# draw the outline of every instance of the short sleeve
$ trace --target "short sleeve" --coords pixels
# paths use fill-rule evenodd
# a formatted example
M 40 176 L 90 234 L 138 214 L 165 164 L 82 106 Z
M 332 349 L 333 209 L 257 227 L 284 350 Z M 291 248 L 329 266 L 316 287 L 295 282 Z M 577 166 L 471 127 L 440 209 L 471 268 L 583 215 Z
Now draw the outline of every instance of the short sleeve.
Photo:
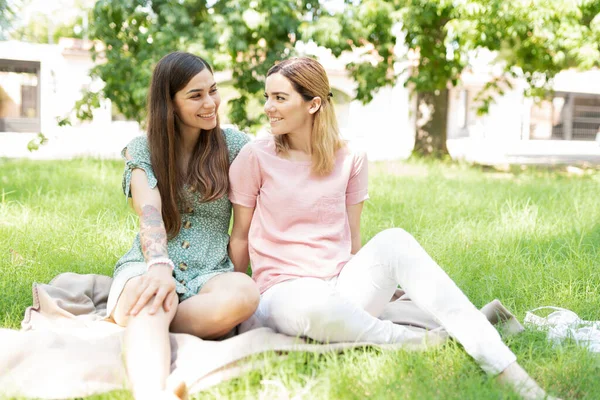
M 368 191 L 368 160 L 365 152 L 356 152 L 354 155 L 353 163 L 349 181 L 346 191 L 346 204 L 351 205 L 365 201 L 369 198 Z
M 243 147 L 231 165 L 229 171 L 230 188 L 229 193 L 229 198 L 232 203 L 251 208 L 256 207 L 256 202 L 261 186 L 261 177 L 259 161 L 253 150 L 252 145 L 248 145 Z
M 244 133 L 231 128 L 227 128 L 223 130 L 225 137 L 228 149 L 229 156 L 229 160 L 230 166 L 233 161 L 238 155 L 240 151 L 246 144 L 250 142 L 249 136 Z
M 127 198 L 131 197 L 131 190 L 130 188 L 132 172 L 136 168 L 144 170 L 147 176 L 149 187 L 154 188 L 157 184 L 157 180 L 154 174 L 151 163 L 150 154 L 148 147 L 147 138 L 144 136 L 134 138 L 121 152 L 121 155 L 126 162 L 122 182 L 123 191 L 126 197 Z M 126 153 L 127 151 L 131 159 L 126 159 Z

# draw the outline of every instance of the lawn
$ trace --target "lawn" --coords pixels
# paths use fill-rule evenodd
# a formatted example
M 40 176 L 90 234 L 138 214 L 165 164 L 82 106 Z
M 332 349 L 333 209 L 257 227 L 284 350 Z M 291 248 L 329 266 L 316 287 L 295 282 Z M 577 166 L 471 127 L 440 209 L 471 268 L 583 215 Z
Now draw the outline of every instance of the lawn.
M 392 162 L 371 164 L 370 195 L 363 216 L 364 242 L 383 229 L 395 226 L 410 231 L 479 307 L 497 297 L 522 320 L 527 310 L 544 305 L 555 305 L 571 309 L 584 319 L 600 321 L 600 201 L 600 172 L 571 176 L 563 170 L 531 169 L 500 173 L 462 165 L 413 161 L 408 163 Z M 62 271 L 110 274 L 116 261 L 129 247 L 137 228 L 137 221 L 127 204 L 121 191 L 122 162 L 116 161 L 79 159 L 70 161 L 26 161 L 0 160 L 0 323 L 2 327 L 18 328 L 25 308 L 31 304 L 31 286 L 33 282 L 47 282 Z M 516 397 L 484 374 L 456 343 L 451 342 L 441 348 L 423 353 L 397 352 L 364 349 L 320 356 L 298 353 L 285 358 L 269 354 L 257 357 L 264 367 L 202 394 L 202 398 L 254 398 L 339 399 L 394 398 L 495 399 Z M 598 357 L 570 343 L 554 347 L 547 343 L 543 333 L 528 331 L 506 341 L 522 364 L 541 385 L 562 398 L 600 398 L 600 363 Z M 89 397 L 95 399 L 130 399 L 126 392 Z

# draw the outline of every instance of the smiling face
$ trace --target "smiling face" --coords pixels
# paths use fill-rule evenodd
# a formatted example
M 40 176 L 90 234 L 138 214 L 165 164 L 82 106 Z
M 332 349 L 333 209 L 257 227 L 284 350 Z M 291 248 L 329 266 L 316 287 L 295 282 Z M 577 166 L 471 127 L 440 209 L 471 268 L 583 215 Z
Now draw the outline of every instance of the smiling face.
M 174 97 L 174 101 L 175 111 L 178 117 L 178 126 L 182 132 L 189 131 L 210 130 L 215 128 L 217 124 L 217 113 L 220 102 L 220 97 L 214 77 L 208 68 L 205 68 L 191 79 L 184 88 L 177 92 Z
M 267 76 L 265 88 L 265 101 L 264 109 L 270 121 L 271 130 L 274 135 L 290 134 L 291 133 L 310 132 L 314 116 L 313 105 L 310 101 L 306 101 L 294 88 L 291 82 L 285 77 L 278 73 Z

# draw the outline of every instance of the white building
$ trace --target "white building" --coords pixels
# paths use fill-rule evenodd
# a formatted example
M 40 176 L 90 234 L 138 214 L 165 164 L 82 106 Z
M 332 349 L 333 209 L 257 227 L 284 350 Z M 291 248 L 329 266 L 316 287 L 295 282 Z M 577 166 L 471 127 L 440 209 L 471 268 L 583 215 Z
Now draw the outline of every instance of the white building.
M 52 132 L 57 124 L 57 118 L 63 118 L 72 110 L 75 102 L 81 98 L 81 92 L 94 84 L 89 76 L 89 71 L 93 64 L 89 50 L 90 43 L 81 40 L 64 38 L 57 44 L 37 44 L 13 41 L 0 41 L 0 87 L 2 87 L 0 109 L 0 130 L 19 132 Z M 111 120 L 110 104 L 104 104 L 93 117 L 97 123 L 105 123 Z
M 505 95 L 497 96 L 486 115 L 477 115 L 477 96 L 487 83 L 500 72 L 490 63 L 495 54 L 483 53 L 470 69 L 463 73 L 460 85 L 450 90 L 448 121 L 448 147 L 452 156 L 486 164 L 511 163 L 564 163 L 579 162 L 600 163 L 600 146 L 595 141 L 600 130 L 600 70 L 580 71 L 569 70 L 559 73 L 552 82 L 553 93 L 549 99 L 540 102 L 525 96 L 526 82 L 517 80 L 512 82 L 512 89 L 505 87 Z
M 90 55 L 90 42 L 76 39 L 62 38 L 58 44 L 37 44 L 14 41 L 0 41 L 0 156 L 43 158 L 58 158 L 85 155 L 113 156 L 118 154 L 118 146 L 139 133 L 138 124 L 125 121 L 113 121 L 111 101 L 104 101 L 99 109 L 95 110 L 93 122 L 80 122 L 71 117 L 72 126 L 59 126 L 58 121 L 70 115 L 74 107 L 76 101 L 80 99 L 84 90 L 102 84 L 91 80 L 89 73 L 94 64 Z M 27 150 L 27 144 L 40 133 L 50 140 L 47 145 L 32 153 Z
M 83 123 L 73 120 L 72 127 L 59 127 L 57 121 L 70 113 L 76 101 L 80 99 L 82 91 L 101 82 L 92 82 L 88 72 L 93 66 L 89 51 L 90 43 L 74 39 L 63 39 L 56 45 L 35 44 L 12 41 L 0 42 L 0 156 L 40 158 L 68 157 L 84 155 L 116 156 L 122 145 L 133 136 L 141 134 L 137 123 L 125 121 L 114 121 L 110 101 L 105 101 L 95 113 L 93 121 Z M 409 94 L 400 82 L 395 88 L 382 88 L 368 106 L 354 100 L 354 85 L 347 75 L 343 62 L 334 58 L 326 51 L 321 51 L 322 61 L 328 70 L 340 125 L 343 134 L 369 153 L 370 160 L 407 158 L 411 153 L 414 142 L 414 125 L 411 121 Z M 32 153 L 27 150 L 27 143 L 34 138 L 39 131 L 49 138 L 49 142 Z M 215 75 L 218 82 L 230 81 L 230 73 L 219 73 Z
M 61 39 L 57 45 L 32 44 L 12 41 L 0 42 L 0 157 L 63 158 L 85 155 L 116 157 L 120 148 L 132 137 L 141 134 L 138 124 L 131 121 L 116 121 L 108 100 L 95 112 L 93 121 L 82 123 L 72 119 L 73 126 L 59 127 L 57 121 L 68 115 L 84 90 L 103 83 L 92 81 L 88 72 L 94 65 L 89 52 L 90 42 L 73 39 Z M 481 58 L 476 66 L 463 74 L 461 85 L 450 90 L 448 121 L 448 146 L 452 156 L 487 164 L 504 163 L 519 155 L 542 156 L 561 152 L 600 160 L 600 146 L 592 142 L 600 125 L 600 71 L 577 72 L 566 71 L 557 76 L 554 86 L 556 91 L 553 100 L 538 104 L 524 96 L 525 82 L 518 82 L 492 105 L 487 115 L 477 116 L 474 98 L 495 73 L 489 59 Z M 345 54 L 338 60 L 326 49 L 308 43 L 297 50 L 302 53 L 316 55 L 327 69 L 342 134 L 368 153 L 370 160 L 406 159 L 414 148 L 416 104 L 401 78 L 394 87 L 381 88 L 367 106 L 353 99 L 355 87 L 344 68 L 346 63 L 356 59 L 357 54 Z M 34 153 L 27 151 L 27 144 L 39 131 L 50 140 Z M 230 73 L 216 73 L 217 82 L 226 83 L 232 78 Z

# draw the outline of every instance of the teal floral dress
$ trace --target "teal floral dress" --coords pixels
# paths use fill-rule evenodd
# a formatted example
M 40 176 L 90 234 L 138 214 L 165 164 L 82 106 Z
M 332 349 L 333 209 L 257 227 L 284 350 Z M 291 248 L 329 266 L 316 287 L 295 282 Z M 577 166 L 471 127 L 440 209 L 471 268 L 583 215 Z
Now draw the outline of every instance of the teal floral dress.
M 184 188 L 184 202 L 189 205 L 181 214 L 182 227 L 178 235 L 168 241 L 168 255 L 175 265 L 173 275 L 176 281 L 176 291 L 181 301 L 195 295 L 209 279 L 221 273 L 233 271 L 233 265 L 228 255 L 229 229 L 232 207 L 227 195 L 210 202 L 201 202 L 199 193 L 187 184 Z M 110 315 L 127 281 L 146 272 L 145 262 L 138 233 L 130 250 L 118 260 L 114 272 L 114 279 L 109 296 L 107 311 Z M 157 180 L 152 169 L 146 136 L 141 136 L 133 139 L 122 151 L 123 159 L 127 149 L 131 159 L 126 161 L 122 184 L 125 195 L 131 198 L 130 183 L 133 169 L 139 168 L 145 171 L 151 188 L 157 187 Z M 229 153 L 229 164 L 233 161 L 243 146 L 250 141 L 248 136 L 234 129 L 223 129 Z

